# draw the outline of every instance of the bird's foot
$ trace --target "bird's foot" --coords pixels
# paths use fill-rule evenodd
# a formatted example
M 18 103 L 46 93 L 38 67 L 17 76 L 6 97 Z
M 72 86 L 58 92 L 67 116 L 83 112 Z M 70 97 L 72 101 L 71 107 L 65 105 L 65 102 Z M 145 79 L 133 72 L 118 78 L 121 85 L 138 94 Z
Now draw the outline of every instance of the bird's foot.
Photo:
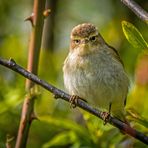
M 103 119 L 104 123 L 102 124 L 106 125 L 109 120 L 110 116 L 110 113 L 108 112 L 103 112 L 102 111 L 101 116 Z
M 85 99 L 81 98 L 80 97 L 76 95 L 72 95 L 70 98 L 69 103 L 70 101 L 70 106 L 71 108 L 75 108 L 77 106 L 78 100 L 83 100 L 81 101 L 87 102 Z

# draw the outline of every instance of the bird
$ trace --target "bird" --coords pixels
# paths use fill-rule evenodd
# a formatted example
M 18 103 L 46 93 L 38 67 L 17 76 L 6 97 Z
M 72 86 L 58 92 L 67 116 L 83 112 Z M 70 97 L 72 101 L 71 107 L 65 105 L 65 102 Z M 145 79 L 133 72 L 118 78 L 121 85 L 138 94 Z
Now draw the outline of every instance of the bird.
M 85 99 L 88 103 L 94 107 L 101 109 L 105 111 L 124 122 L 126 120 L 125 115 L 125 108 L 129 85 L 129 79 L 126 72 L 122 61 L 116 49 L 107 44 L 106 42 L 99 32 L 96 26 L 90 23 L 84 23 L 76 26 L 72 29 L 70 37 L 70 45 L 69 52 L 64 62 L 63 67 L 63 72 L 64 84 L 66 89 L 70 95 Z

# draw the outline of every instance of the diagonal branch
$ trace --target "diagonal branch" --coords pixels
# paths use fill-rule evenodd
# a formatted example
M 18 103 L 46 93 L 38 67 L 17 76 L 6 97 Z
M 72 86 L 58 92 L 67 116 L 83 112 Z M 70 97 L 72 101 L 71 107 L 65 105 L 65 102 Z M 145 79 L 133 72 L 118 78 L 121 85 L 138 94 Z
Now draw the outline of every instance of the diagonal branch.
M 121 2 L 122 2 L 130 9 L 142 20 L 148 24 L 148 13 L 134 1 L 132 0 L 121 0 Z
M 43 80 L 42 80 L 35 75 L 33 73 L 29 72 L 17 64 L 15 62 L 13 59 L 7 60 L 3 60 L 5 59 L 0 58 L 0 64 L 20 74 L 30 80 L 46 89 L 55 95 L 56 98 L 60 98 L 64 100 L 69 102 L 71 96 L 63 91 L 50 84 Z M 147 136 L 140 132 L 134 129 L 125 123 L 116 118 L 109 116 L 108 123 L 109 123 L 115 127 L 116 127 L 121 130 L 125 133 L 141 141 L 146 144 L 148 144 L 148 136 Z M 90 106 L 85 102 L 81 100 L 78 100 L 77 105 L 77 106 L 98 117 L 103 120 L 103 112 Z

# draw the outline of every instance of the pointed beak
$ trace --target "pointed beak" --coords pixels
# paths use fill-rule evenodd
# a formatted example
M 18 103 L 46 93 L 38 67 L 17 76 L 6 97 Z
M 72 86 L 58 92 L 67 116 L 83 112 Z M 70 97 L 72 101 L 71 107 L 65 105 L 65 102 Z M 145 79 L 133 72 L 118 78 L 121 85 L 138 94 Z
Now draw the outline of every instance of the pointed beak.
M 88 39 L 85 39 L 81 40 L 81 42 L 79 52 L 80 55 L 84 55 L 88 53 L 89 53 L 89 47 L 90 49 L 89 45 L 90 47 L 89 42 L 89 40 Z
M 83 44 L 86 44 L 90 41 L 88 39 L 84 39 L 80 42 Z
M 83 39 L 81 42 L 81 48 L 85 49 L 89 47 L 89 40 L 87 39 Z
M 88 44 L 86 43 L 82 43 L 81 45 L 81 49 L 85 49 L 88 48 Z

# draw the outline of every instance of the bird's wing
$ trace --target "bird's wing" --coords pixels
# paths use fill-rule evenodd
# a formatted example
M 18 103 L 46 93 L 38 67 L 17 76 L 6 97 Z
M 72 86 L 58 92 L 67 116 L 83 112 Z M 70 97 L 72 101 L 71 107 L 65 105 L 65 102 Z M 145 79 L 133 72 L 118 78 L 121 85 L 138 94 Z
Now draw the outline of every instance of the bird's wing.
M 107 44 L 108 47 L 112 49 L 112 54 L 115 58 L 115 60 L 116 58 L 118 62 L 119 61 L 123 66 L 124 67 L 123 61 L 121 59 L 117 50 L 111 46 Z

